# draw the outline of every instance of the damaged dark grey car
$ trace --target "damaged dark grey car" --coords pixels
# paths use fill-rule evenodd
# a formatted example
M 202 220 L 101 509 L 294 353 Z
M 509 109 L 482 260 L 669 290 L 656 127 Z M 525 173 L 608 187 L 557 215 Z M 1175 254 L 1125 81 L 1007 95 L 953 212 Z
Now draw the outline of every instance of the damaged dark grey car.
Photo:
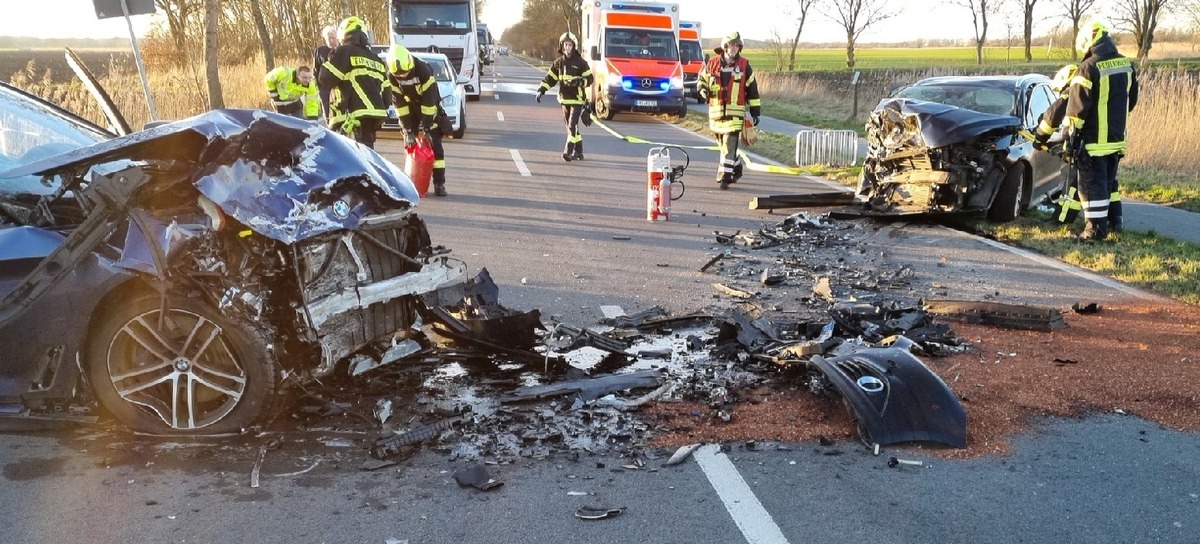
M 239 431 L 268 413 L 284 381 L 309 379 L 330 373 L 341 361 L 382 354 L 417 321 L 418 295 L 459 280 L 464 268 L 432 245 L 424 223 L 412 212 L 418 196 L 409 178 L 378 154 L 313 123 L 255 110 L 220 110 L 119 137 L 52 105 L 5 85 L 0 88 L 0 312 L 0 404 L 6 417 L 53 416 L 93 395 L 106 410 L 132 429 L 155 433 L 214 433 Z
M 1019 133 L 1033 130 L 1053 99 L 1047 77 L 1034 74 L 1022 76 L 931 77 L 903 88 L 881 102 L 872 113 L 866 125 L 868 149 L 857 194 L 866 214 L 885 215 L 936 214 L 963 213 L 981 215 L 998 222 L 1010 221 L 1042 197 L 1061 190 L 1061 161 L 1047 152 L 1035 149 L 1031 141 Z

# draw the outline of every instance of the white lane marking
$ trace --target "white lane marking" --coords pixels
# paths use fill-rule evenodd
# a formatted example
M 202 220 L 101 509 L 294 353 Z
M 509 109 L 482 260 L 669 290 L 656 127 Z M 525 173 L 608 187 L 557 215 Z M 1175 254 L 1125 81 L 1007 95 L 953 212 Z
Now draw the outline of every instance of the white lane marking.
M 510 149 L 510 153 L 515 164 L 517 168 L 521 175 L 527 177 L 532 175 L 529 170 L 525 164 L 518 150 L 516 149 Z
M 699 448 L 693 455 L 704 473 L 749 544 L 759 544 L 776 543 L 787 544 L 787 540 L 771 516 L 765 509 L 725 454 L 721 453 L 718 445 L 711 444 Z
M 496 112 L 498 120 L 499 121 L 503 122 L 505 120 L 503 112 L 499 111 Z
M 494 93 L 493 95 L 495 100 L 499 100 L 500 99 L 500 95 L 498 93 Z
M 1165 297 L 1139 289 L 1079 268 L 1073 265 L 998 242 L 987 238 L 976 236 L 983 243 L 1009 252 L 1022 257 L 1096 283 L 1102 286 L 1145 300 L 1165 299 Z

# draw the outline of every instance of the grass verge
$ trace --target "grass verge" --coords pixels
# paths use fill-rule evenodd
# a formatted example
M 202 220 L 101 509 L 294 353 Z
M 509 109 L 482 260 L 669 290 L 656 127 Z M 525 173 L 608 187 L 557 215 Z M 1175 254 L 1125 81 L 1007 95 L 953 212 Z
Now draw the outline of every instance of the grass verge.
M 1163 171 L 1144 166 L 1122 165 L 1119 170 L 1121 187 L 1123 197 L 1176 207 L 1194 212 L 1200 212 L 1200 184 L 1195 176 L 1186 174 Z
M 1127 231 L 1109 236 L 1110 240 L 1102 243 L 1080 243 L 1071 239 L 1071 229 L 1055 224 L 1046 212 L 1032 212 L 1010 223 L 996 224 L 980 221 L 974 225 L 976 232 L 1005 243 L 1029 249 L 1153 292 L 1194 304 L 1200 304 L 1200 245 L 1159 236 L 1153 233 Z

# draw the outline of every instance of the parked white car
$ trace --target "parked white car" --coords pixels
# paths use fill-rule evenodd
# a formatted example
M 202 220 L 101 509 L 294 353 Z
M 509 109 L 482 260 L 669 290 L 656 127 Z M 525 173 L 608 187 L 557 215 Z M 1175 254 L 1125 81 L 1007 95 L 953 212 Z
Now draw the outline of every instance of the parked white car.
M 465 76 L 457 75 L 446 55 L 441 53 L 410 51 L 413 55 L 428 64 L 438 85 L 442 106 L 450 120 L 453 129 L 452 138 L 459 139 L 464 136 L 466 128 L 465 84 L 470 81 Z M 383 130 L 401 130 L 395 119 L 388 119 L 383 126 Z M 371 46 L 382 58 L 387 56 L 388 46 Z
M 441 53 L 413 52 L 414 56 L 424 61 L 430 66 L 437 83 L 442 100 L 441 104 L 450 120 L 453 130 L 452 137 L 458 139 L 464 136 L 466 128 L 465 84 L 469 81 L 465 76 L 457 76 L 447 56 Z

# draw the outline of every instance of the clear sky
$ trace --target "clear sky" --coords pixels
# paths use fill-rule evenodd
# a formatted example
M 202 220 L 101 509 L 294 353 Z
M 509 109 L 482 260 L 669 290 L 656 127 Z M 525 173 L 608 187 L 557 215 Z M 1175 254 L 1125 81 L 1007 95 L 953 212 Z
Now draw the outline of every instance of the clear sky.
M 82 37 L 86 38 L 127 37 L 128 31 L 122 18 L 96 20 L 93 0 L 2 0 L 5 5 L 0 12 L 0 35 L 52 37 Z M 678 0 L 684 20 L 701 20 L 704 38 L 719 37 L 738 29 L 746 39 L 769 40 L 774 29 L 787 39 L 795 30 L 795 17 L 789 13 L 796 0 Z M 931 39 L 967 39 L 973 35 L 970 13 L 964 8 L 950 5 L 942 0 L 889 0 L 889 6 L 905 8 L 903 14 L 867 30 L 861 40 L 868 42 L 900 42 L 923 37 Z M 482 18 L 498 39 L 505 28 L 520 20 L 524 0 L 488 0 Z M 821 13 L 810 13 L 801 41 L 841 42 L 845 39 L 839 26 Z M 1061 21 L 1060 8 L 1056 2 L 1042 1 L 1035 11 L 1035 33 L 1044 33 Z M 133 16 L 135 32 L 143 33 L 157 16 Z M 989 35 L 995 39 L 1008 33 L 1003 20 L 991 21 Z M 1019 18 L 1012 18 L 1013 31 L 1019 34 Z

